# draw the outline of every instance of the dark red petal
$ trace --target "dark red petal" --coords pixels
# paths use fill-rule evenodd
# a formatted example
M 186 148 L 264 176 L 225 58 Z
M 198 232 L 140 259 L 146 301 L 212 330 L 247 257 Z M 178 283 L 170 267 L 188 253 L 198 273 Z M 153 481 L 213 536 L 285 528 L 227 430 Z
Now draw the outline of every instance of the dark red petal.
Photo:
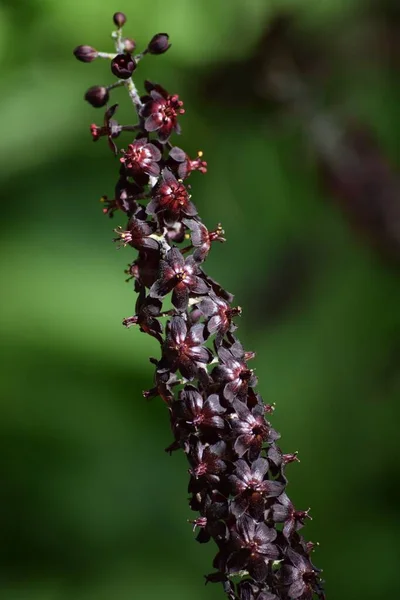
M 162 157 L 162 155 L 159 149 L 154 144 L 150 143 L 146 144 L 146 148 L 150 153 L 152 160 L 156 162 L 160 161 Z
M 191 291 L 196 294 L 207 294 L 209 290 L 209 288 L 207 284 L 204 280 L 199 277 L 195 276 L 193 285 L 191 285 Z
M 237 528 L 240 534 L 247 543 L 253 540 L 256 528 L 256 524 L 253 518 L 246 515 L 237 523 Z
M 170 327 L 171 337 L 178 343 L 184 343 L 187 333 L 187 327 L 185 322 L 183 318 L 179 317 L 173 317 L 170 323 Z
M 303 595 L 306 590 L 306 585 L 302 578 L 297 578 L 299 579 L 295 580 L 289 588 L 288 593 L 289 597 L 295 600 L 295 599 L 299 598 Z M 303 600 L 307 600 L 306 596 Z M 312 595 L 308 597 L 311 599 Z
M 204 404 L 204 412 L 209 412 L 213 414 L 222 414 L 226 412 L 225 408 L 221 406 L 220 401 L 218 395 L 214 394 L 210 395 Z
M 251 444 L 253 440 L 253 436 L 252 436 L 248 434 L 243 434 L 237 438 L 234 445 L 234 449 L 240 458 L 241 457 L 245 454 Z
M 172 295 L 172 303 L 178 311 L 183 311 L 187 308 L 189 300 L 189 291 L 185 285 L 185 284 L 180 283 L 175 286 Z
M 246 568 L 248 563 L 250 552 L 246 549 L 242 549 L 233 553 L 229 557 L 227 563 L 227 569 L 230 574 L 238 573 Z
M 196 366 L 193 361 L 186 357 L 183 357 L 179 365 L 179 368 L 181 372 L 182 376 L 189 380 L 193 380 L 196 375 L 196 370 L 197 372 Z
M 255 537 L 259 546 L 261 553 L 264 553 L 262 549 L 264 545 L 268 545 L 277 538 L 277 533 L 275 529 L 269 527 L 264 523 L 258 523 L 256 527 L 255 533 Z
M 173 288 L 173 280 L 158 279 L 158 280 L 154 282 L 150 289 L 150 296 L 154 298 L 158 298 L 160 299 L 166 296 Z
M 173 249 L 169 250 L 166 256 L 166 262 L 174 268 L 175 272 L 177 272 L 181 270 L 183 270 L 185 264 L 185 260 L 178 248 L 171 248 Z
M 181 209 L 183 214 L 190 217 L 196 216 L 198 213 L 196 206 L 189 200 Z
M 207 348 L 200 346 L 195 346 L 197 347 L 192 347 L 190 350 L 190 357 L 194 360 L 205 364 L 211 362 L 213 356 L 210 350 Z
M 283 491 L 285 489 L 285 485 L 279 482 L 275 481 L 270 481 L 266 480 L 260 485 L 260 489 L 266 497 L 276 497 L 280 495 Z
M 203 399 L 201 395 L 197 390 L 190 389 L 185 391 L 185 399 L 186 405 L 193 414 L 199 414 L 203 407 Z
M 145 170 L 147 174 L 154 177 L 158 177 L 160 173 L 160 167 L 157 163 L 153 162 L 146 166 Z
M 177 147 L 173 147 L 170 151 L 169 156 L 174 160 L 178 162 L 185 162 L 187 158 L 186 154 L 181 148 Z
M 202 344 L 204 341 L 204 324 L 197 324 L 193 326 L 192 326 L 189 332 L 188 336 L 192 345 Z
M 269 467 L 269 464 L 267 460 L 263 458 L 259 458 L 253 462 L 251 466 L 251 471 L 253 475 L 253 476 L 257 477 L 258 480 L 262 481 L 264 477 L 268 471 Z
M 158 130 L 161 127 L 162 123 L 162 116 L 157 113 L 151 113 L 146 119 L 144 125 L 146 131 L 151 132 Z
M 266 560 L 262 556 L 258 555 L 250 560 L 247 568 L 251 577 L 253 577 L 255 581 L 259 582 L 263 582 L 266 578 L 268 573 L 268 568 Z
M 248 497 L 244 495 L 240 496 L 239 496 L 232 501 L 230 506 L 230 510 L 231 512 L 236 518 L 237 519 L 241 518 L 248 509 L 249 504 Z

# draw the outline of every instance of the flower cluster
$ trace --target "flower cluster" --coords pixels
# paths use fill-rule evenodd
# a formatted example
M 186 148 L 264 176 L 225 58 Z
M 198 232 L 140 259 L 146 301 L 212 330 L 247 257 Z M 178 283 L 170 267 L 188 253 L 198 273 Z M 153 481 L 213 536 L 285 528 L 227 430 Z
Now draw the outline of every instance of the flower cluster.
M 233 296 L 204 272 L 204 264 L 214 242 L 225 242 L 221 225 L 210 231 L 201 220 L 187 185 L 187 179 L 195 169 L 205 174 L 207 166 L 200 151 L 194 160 L 170 142 L 171 134 L 180 132 L 178 117 L 183 114 L 183 103 L 176 94 L 170 94 L 158 84 L 145 82 L 145 94 L 140 97 L 131 76 L 144 54 L 161 54 L 169 48 L 167 34 L 156 34 L 144 52 L 135 56 L 130 54 L 135 42 L 129 40 L 127 51 L 121 28 L 127 19 L 119 12 L 113 18 L 119 29 L 114 33 L 117 54 L 107 54 L 86 46 L 78 47 L 73 53 L 84 62 L 104 57 L 111 61 L 111 71 L 121 79 L 114 84 L 86 94 L 86 99 L 95 98 L 94 106 L 100 106 L 99 98 L 108 98 L 109 91 L 118 85 L 126 87 L 136 109 L 136 125 L 120 125 L 114 118 L 117 105 L 107 108 L 102 126 L 91 125 L 93 140 L 106 137 L 113 152 L 119 159 L 119 172 L 113 199 L 103 198 L 104 212 L 111 217 L 118 211 L 127 217 L 127 226 L 115 228 L 117 244 L 132 247 L 138 252 L 127 271 L 138 295 L 135 314 L 123 320 L 125 327 L 136 326 L 160 343 L 160 358 L 151 360 L 155 366 L 154 386 L 143 394 L 146 398 L 161 397 L 169 411 L 173 440 L 167 451 L 183 450 L 189 462 L 189 507 L 200 515 L 192 521 L 200 543 L 213 539 L 218 549 L 213 564 L 214 572 L 206 576 L 206 582 L 221 582 L 229 600 L 264 600 L 324 598 L 317 568 L 312 564 L 310 555 L 314 545 L 305 541 L 299 532 L 308 516 L 308 511 L 296 510 L 286 493 L 286 466 L 297 459 L 297 454 L 283 454 L 277 443 L 279 436 L 267 418 L 274 411 L 255 390 L 257 379 L 248 362 L 256 355 L 244 349 L 235 334 L 237 326 L 235 320 L 241 313 L 241 308 L 232 306 Z M 122 150 L 117 147 L 114 140 L 125 130 L 136 134 Z

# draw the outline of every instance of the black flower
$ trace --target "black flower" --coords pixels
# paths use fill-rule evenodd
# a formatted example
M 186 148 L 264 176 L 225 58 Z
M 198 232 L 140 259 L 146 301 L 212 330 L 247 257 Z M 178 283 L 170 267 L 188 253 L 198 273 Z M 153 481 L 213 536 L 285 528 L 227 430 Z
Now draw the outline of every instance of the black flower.
M 161 159 L 161 151 L 153 144 L 148 142 L 147 138 L 140 138 L 129 145 L 126 151 L 123 150 L 124 156 L 120 158 L 120 161 L 124 166 L 128 175 L 142 182 L 143 180 L 143 175 L 150 175 L 156 177 L 160 174 L 160 167 L 158 163 Z
M 165 89 L 158 85 L 154 85 L 147 82 L 147 87 L 150 96 L 145 98 L 144 106 L 140 114 L 144 120 L 144 127 L 147 132 L 157 132 L 158 138 L 162 143 L 167 142 L 173 131 L 180 134 L 180 128 L 177 121 L 178 115 L 184 113 L 183 104 L 178 95 L 169 95 Z
M 216 367 L 212 372 L 212 376 L 215 381 L 226 384 L 224 388 L 224 395 L 227 400 L 231 401 L 235 398 L 239 398 L 244 399 L 247 395 L 249 386 L 254 387 L 257 382 L 252 370 L 248 368 L 246 361 L 255 355 L 252 353 L 244 353 L 242 346 L 239 342 L 235 342 L 229 349 L 223 346 L 218 349 L 218 356 L 221 364 Z
M 201 312 L 207 319 L 207 329 L 210 335 L 216 334 L 216 343 L 218 347 L 222 343 L 223 338 L 228 331 L 230 332 L 234 331 L 236 327 L 232 322 L 233 317 L 241 314 L 241 307 L 233 308 L 223 299 L 211 293 L 200 302 L 199 307 Z
M 248 512 L 253 517 L 259 519 L 262 517 L 265 505 L 266 498 L 279 496 L 283 492 L 285 485 L 279 482 L 266 479 L 265 477 L 269 469 L 269 464 L 267 460 L 263 458 L 258 458 L 250 466 L 245 460 L 241 459 L 236 461 L 234 474 L 229 478 L 232 486 L 232 490 L 235 497 L 231 505 L 231 511 L 236 517 L 240 517 L 244 512 Z
M 282 568 L 282 580 L 285 587 L 287 587 L 287 594 L 290 599 L 312 600 L 315 592 L 320 598 L 324 598 L 318 579 L 318 572 L 313 566 L 308 558 L 295 552 L 290 548 L 287 549 L 287 559 L 289 559 L 291 564 L 285 563 Z
M 178 418 L 182 420 L 186 423 L 196 428 L 203 428 L 205 427 L 219 429 L 223 429 L 225 425 L 224 419 L 220 416 L 225 413 L 226 409 L 221 406 L 218 395 L 213 394 L 205 400 L 198 390 L 192 386 L 186 386 L 180 396 L 180 400 L 173 404 L 173 414 Z
M 190 472 L 196 480 L 202 476 L 218 483 L 219 479 L 219 474 L 226 470 L 226 465 L 223 459 L 226 449 L 226 444 L 222 440 L 213 445 L 203 444 L 199 441 L 195 448 L 188 457 L 190 462 L 192 465 Z
M 167 254 L 164 260 L 160 261 L 160 276 L 150 290 L 150 296 L 158 298 L 162 298 L 172 291 L 172 303 L 180 312 L 187 308 L 190 294 L 197 295 L 206 294 L 209 288 L 206 283 L 198 275 L 198 268 L 193 258 L 189 257 L 185 260 L 180 251 L 176 248 L 172 248 Z
M 159 246 L 157 240 L 150 237 L 154 232 L 154 225 L 136 218 L 137 217 L 130 217 L 126 231 L 119 227 L 115 231 L 119 236 L 113 240 L 118 242 L 123 246 L 128 244 L 139 250 L 148 249 L 158 250 Z
M 117 154 L 118 150 L 116 145 L 113 140 L 121 134 L 122 128 L 119 124 L 113 117 L 117 108 L 118 108 L 118 104 L 116 104 L 107 109 L 105 113 L 103 126 L 98 126 L 93 123 L 90 127 L 91 132 L 93 141 L 97 141 L 101 136 L 107 136 L 109 146 L 114 153 Z
M 198 369 L 199 364 L 206 364 L 212 361 L 213 356 L 211 351 L 207 348 L 203 346 L 204 340 L 204 325 L 197 324 L 188 329 L 185 320 L 181 317 L 177 316 L 172 318 L 169 324 L 167 338 L 164 345 L 164 354 L 159 369 L 174 372 L 179 369 L 184 377 L 189 380 L 193 379 Z
M 232 532 L 233 543 L 239 549 L 232 553 L 228 560 L 227 567 L 231 573 L 236 573 L 245 570 L 257 581 L 261 582 L 266 579 L 268 572 L 268 561 L 279 559 L 279 549 L 272 543 L 276 538 L 277 534 L 276 530 L 269 527 L 264 523 L 258 523 L 249 516 L 245 515 L 237 521 L 236 530 Z
M 174 220 L 183 216 L 193 216 L 197 214 L 196 208 L 190 199 L 190 195 L 182 182 L 178 181 L 169 169 L 164 169 L 159 184 L 153 189 L 153 197 L 147 207 L 148 214 L 158 214 L 163 213 L 168 218 Z
M 304 526 L 304 522 L 306 518 L 312 519 L 309 515 L 309 510 L 305 511 L 296 511 L 293 504 L 285 493 L 284 493 L 279 496 L 278 501 L 273 506 L 271 510 L 271 516 L 275 523 L 284 523 L 283 534 L 288 540 L 294 532 L 300 529 Z
M 231 422 L 235 437 L 234 448 L 239 457 L 242 457 L 249 449 L 250 453 L 250 458 L 256 458 L 260 451 L 263 444 L 272 442 L 279 438 L 279 434 L 275 431 L 265 419 L 261 408 L 257 406 L 250 411 L 246 405 L 239 400 L 234 400 L 233 405 L 235 412 L 231 417 Z

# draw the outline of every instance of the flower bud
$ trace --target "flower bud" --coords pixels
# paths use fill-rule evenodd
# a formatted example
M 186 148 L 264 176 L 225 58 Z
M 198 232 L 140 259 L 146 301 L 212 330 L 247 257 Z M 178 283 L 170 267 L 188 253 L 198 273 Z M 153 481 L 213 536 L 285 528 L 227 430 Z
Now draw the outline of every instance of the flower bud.
M 109 98 L 109 93 L 106 87 L 102 86 L 93 86 L 87 90 L 85 96 L 85 100 L 89 102 L 93 107 L 99 108 L 104 106 L 108 102 Z
M 131 53 L 135 50 L 136 46 L 136 42 L 133 39 L 129 38 L 125 38 L 123 41 L 123 46 L 125 51 L 129 53 Z
M 121 12 L 116 12 L 113 16 L 113 20 L 115 24 L 118 28 L 120 28 L 125 24 L 127 19 L 125 14 Z
M 97 50 L 94 48 L 90 46 L 86 45 L 81 45 L 77 47 L 76 47 L 74 51 L 73 52 L 76 58 L 81 61 L 84 62 L 91 62 L 97 58 L 98 54 Z
M 169 35 L 165 33 L 158 33 L 152 38 L 148 45 L 147 49 L 149 53 L 154 54 L 162 54 L 166 52 L 172 44 L 169 44 Z
M 113 74 L 117 77 L 121 79 L 128 79 L 132 74 L 136 67 L 136 62 L 128 52 L 124 54 L 117 54 L 111 62 L 111 70 Z

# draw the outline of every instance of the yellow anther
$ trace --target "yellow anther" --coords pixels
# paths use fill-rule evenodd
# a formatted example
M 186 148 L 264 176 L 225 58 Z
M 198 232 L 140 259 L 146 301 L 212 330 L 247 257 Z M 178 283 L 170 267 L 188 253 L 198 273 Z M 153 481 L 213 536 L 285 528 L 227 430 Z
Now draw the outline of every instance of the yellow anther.
M 198 156 L 200 159 L 203 155 L 203 151 L 199 150 L 201 151 L 198 151 Z

